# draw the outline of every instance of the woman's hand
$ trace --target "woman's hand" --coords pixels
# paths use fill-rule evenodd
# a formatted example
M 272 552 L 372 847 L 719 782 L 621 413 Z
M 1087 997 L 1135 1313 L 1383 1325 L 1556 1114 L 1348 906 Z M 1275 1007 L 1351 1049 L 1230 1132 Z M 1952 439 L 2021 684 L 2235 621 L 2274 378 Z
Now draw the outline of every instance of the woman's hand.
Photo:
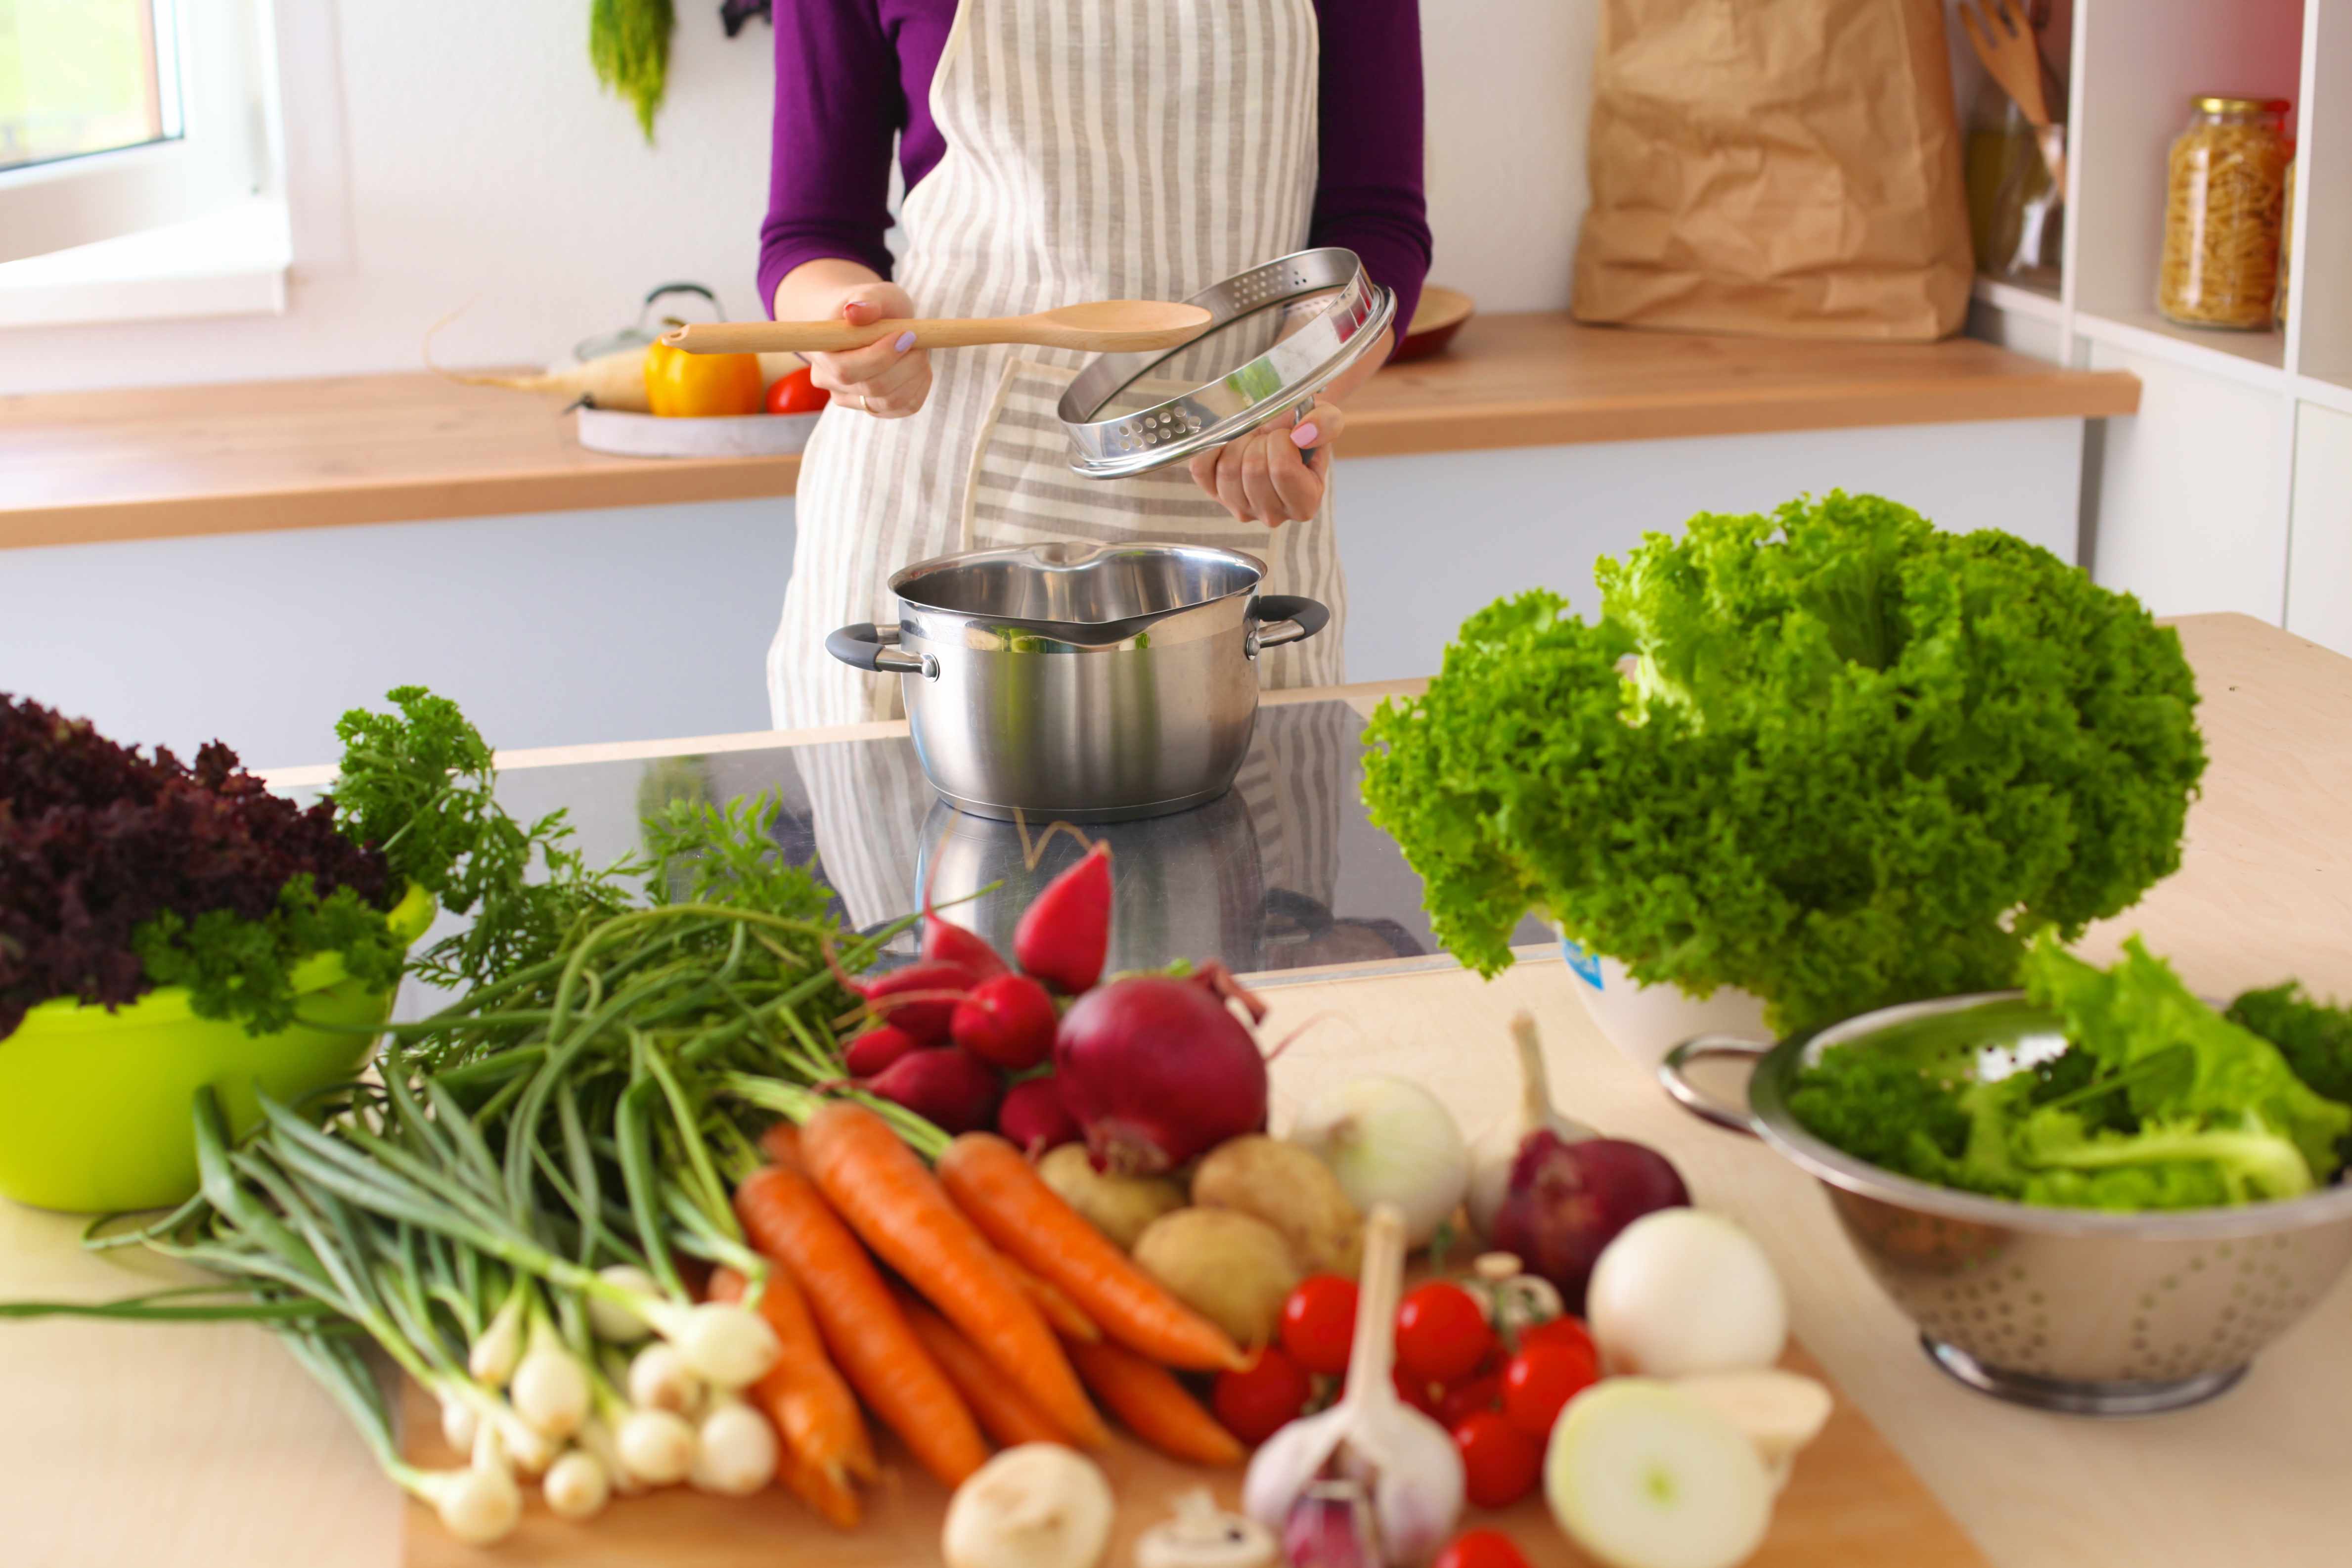
M 911 333 L 855 350 L 806 355 L 814 384 L 831 393 L 835 402 L 883 419 L 911 416 L 923 406 L 933 381 L 927 351 L 909 347 Z M 828 307 L 807 320 L 837 317 L 856 326 L 884 320 L 912 318 L 915 307 L 906 291 L 893 282 L 874 280 L 853 283 L 834 291 Z
M 1190 471 L 1200 488 L 1222 504 L 1237 521 L 1258 521 L 1270 527 L 1316 517 L 1325 497 L 1331 458 L 1330 447 L 1345 426 L 1341 405 L 1324 395 L 1294 421 L 1278 420 L 1191 459 Z

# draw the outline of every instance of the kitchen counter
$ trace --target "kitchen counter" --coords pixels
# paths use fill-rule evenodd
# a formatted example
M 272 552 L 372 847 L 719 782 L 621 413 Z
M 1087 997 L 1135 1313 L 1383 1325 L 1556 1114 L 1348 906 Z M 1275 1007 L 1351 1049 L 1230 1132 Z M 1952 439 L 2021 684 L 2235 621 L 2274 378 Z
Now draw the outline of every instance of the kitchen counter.
M 1303 1030 L 1276 1066 L 1276 1116 L 1335 1078 L 1370 1071 L 1414 1076 L 1445 1097 L 1472 1134 L 1498 1121 L 1516 1093 L 1505 1022 L 1521 1005 L 1539 1018 L 1558 1093 L 1570 1111 L 1669 1152 L 1705 1204 L 1734 1212 L 1762 1238 L 1788 1281 L 1798 1334 L 2000 1568 L 2242 1562 L 2292 1568 L 2337 1563 L 2352 1530 L 2352 1489 L 2342 1485 L 2343 1415 L 2352 1405 L 2352 1289 L 2339 1289 L 2261 1358 L 2242 1385 L 2208 1406 L 2144 1421 L 2104 1424 L 2017 1410 L 1964 1390 L 1935 1371 L 1844 1246 L 1812 1184 L 1756 1144 L 1691 1121 L 1591 1028 L 1567 966 L 1540 946 L 1491 984 L 1432 958 L 1360 953 L 1348 939 L 1313 952 L 1332 963 L 1269 976 L 1271 1038 Z M 6 1563 L 80 1568 L 394 1568 L 400 1503 L 331 1405 L 260 1331 L 240 1325 L 151 1328 L 64 1321 L 0 1326 L 0 1511 Z M 2242 616 L 2206 616 L 2179 623 L 2204 698 L 2200 716 L 2212 759 L 2180 872 L 2085 944 L 2102 959 L 2136 929 L 2208 994 L 2294 975 L 2325 994 L 2352 990 L 2352 662 Z M 609 844 L 641 795 L 786 784 L 784 762 L 801 781 L 809 823 L 823 823 L 824 792 L 887 778 L 895 726 L 754 735 L 509 755 L 507 786 L 549 800 L 576 784 L 586 832 Z M 0 1298 L 123 1295 L 144 1282 L 76 1248 L 81 1221 L 0 1205 Z M 1405 922 L 1379 887 L 1373 847 L 1350 840 L 1341 822 L 1322 929 Z M 1328 748 L 1378 690 L 1285 694 L 1267 717 Z M 835 885 L 850 903 L 912 864 L 926 803 L 909 797 L 869 820 L 908 841 Z M 1248 820 L 1262 895 L 1293 875 L 1265 870 L 1287 852 L 1254 825 L 1312 821 L 1313 798 Z M 1276 793 L 1345 771 L 1311 759 L 1265 771 Z M 1294 928 L 1267 925 L 1254 937 L 1262 959 Z M 323 769 L 277 774 L 280 787 L 315 787 Z M 1171 840 L 1164 877 L 1186 876 Z M 1247 910 L 1246 896 L 1195 907 Z
M 555 401 L 412 374 L 0 397 L 0 549 L 792 494 L 799 458 L 638 459 L 584 451 Z M 2136 411 L 2139 384 L 2128 373 L 2069 370 L 1967 339 L 1911 345 L 1765 340 L 1595 329 L 1548 312 L 1474 317 L 1444 355 L 1386 369 L 1351 402 L 1344 454 L 1360 456 L 1979 421 L 2105 417 Z

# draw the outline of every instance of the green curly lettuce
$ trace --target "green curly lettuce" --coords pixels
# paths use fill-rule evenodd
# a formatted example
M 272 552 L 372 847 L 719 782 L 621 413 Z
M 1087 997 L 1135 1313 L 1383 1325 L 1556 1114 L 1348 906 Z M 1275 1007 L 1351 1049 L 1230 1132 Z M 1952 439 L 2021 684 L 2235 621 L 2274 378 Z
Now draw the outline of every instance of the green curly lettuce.
M 1467 620 L 1424 697 L 1384 704 L 1367 730 L 1364 798 L 1420 875 L 1436 934 L 1465 963 L 1489 975 L 1508 963 L 1510 931 L 1532 910 L 1648 984 L 1671 983 L 1698 996 L 1727 984 L 1761 995 L 1776 1027 L 1802 1030 L 1880 1005 L 2011 984 L 2026 942 L 2045 928 L 2070 939 L 2177 868 L 2183 821 L 2204 765 L 2192 677 L 2173 632 L 2048 552 L 2005 533 L 1945 534 L 1896 502 L 1835 492 L 1759 516 L 1696 515 L 1678 538 L 1654 533 L 1623 560 L 1600 563 L 1601 617 L 1587 623 L 1544 590 L 1499 602 Z

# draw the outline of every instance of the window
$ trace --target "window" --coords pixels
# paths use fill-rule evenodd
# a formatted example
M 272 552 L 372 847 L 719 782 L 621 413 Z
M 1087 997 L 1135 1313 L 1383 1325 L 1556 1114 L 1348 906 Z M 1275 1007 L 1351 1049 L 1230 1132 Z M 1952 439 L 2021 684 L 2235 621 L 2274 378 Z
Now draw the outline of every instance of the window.
M 206 216 L 255 195 L 267 184 L 267 115 L 260 111 L 268 57 L 263 37 L 268 0 L 0 0 L 0 264 Z

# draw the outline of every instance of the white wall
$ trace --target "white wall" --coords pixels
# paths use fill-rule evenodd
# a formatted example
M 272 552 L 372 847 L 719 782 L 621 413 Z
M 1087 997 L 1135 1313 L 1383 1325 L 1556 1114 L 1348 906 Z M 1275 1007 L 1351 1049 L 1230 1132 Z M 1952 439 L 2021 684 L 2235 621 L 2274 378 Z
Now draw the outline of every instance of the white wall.
M 586 57 L 587 0 L 278 0 L 297 256 L 285 315 L 125 325 L 0 329 L 0 394 L 126 384 L 251 379 L 416 368 L 424 334 L 448 310 L 467 308 L 436 341 L 436 358 L 454 364 L 546 361 L 630 318 L 649 286 L 683 277 L 710 283 L 736 314 L 757 313 L 753 277 L 768 169 L 771 35 L 757 22 L 730 42 L 704 0 L 680 5 L 657 147 L 646 147 L 625 106 L 600 93 Z M 1479 0 L 1466 26 L 1457 0 L 1424 0 L 1430 198 L 1439 255 L 1435 275 L 1496 311 L 1564 306 L 1575 223 L 1584 203 L 1584 125 L 1597 0 Z

